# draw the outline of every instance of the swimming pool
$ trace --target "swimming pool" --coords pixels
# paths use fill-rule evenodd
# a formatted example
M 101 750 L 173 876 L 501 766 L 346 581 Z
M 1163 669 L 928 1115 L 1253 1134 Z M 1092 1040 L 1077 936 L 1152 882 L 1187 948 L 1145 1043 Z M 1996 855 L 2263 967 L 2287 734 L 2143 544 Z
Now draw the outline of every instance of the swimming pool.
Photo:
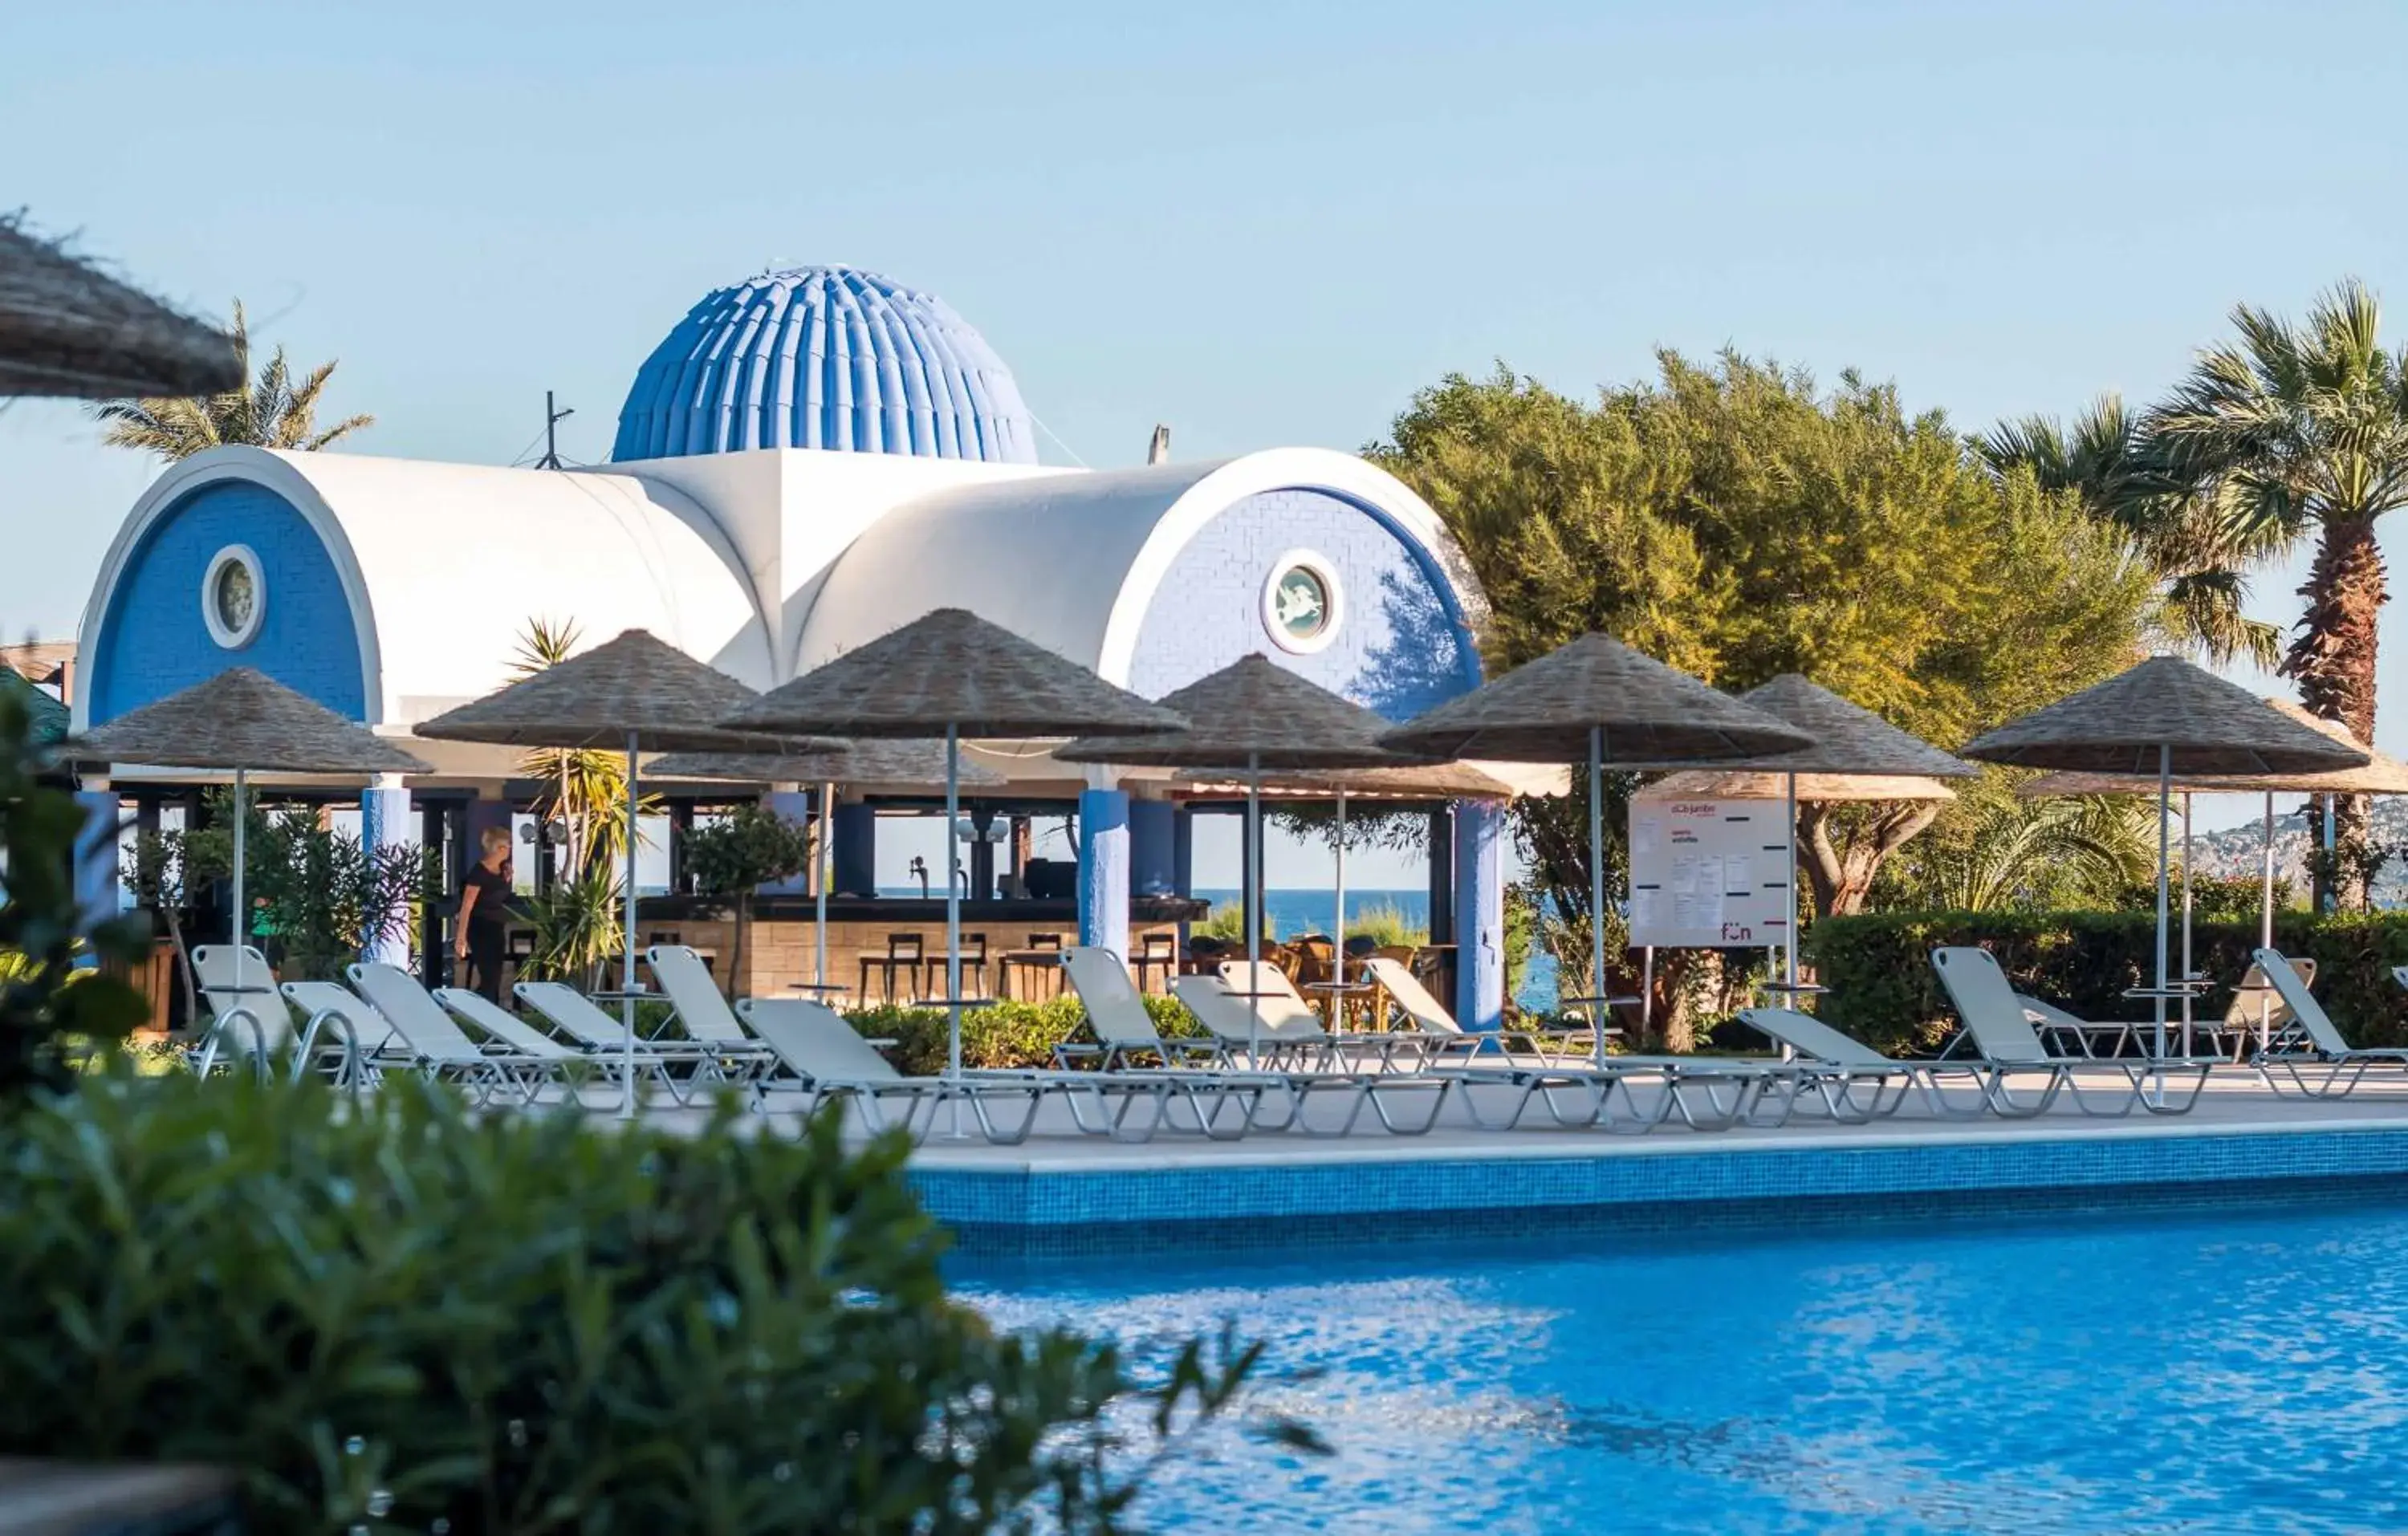
M 1598 1239 L 1569 1245 L 1331 1252 L 1285 1262 L 1256 1257 L 972 1266 L 960 1276 L 968 1298 L 1005 1323 L 1063 1319 L 1134 1340 L 1210 1330 L 1234 1314 L 1283 1371 L 1322 1374 L 1264 1386 L 1265 1404 L 1308 1418 L 1338 1449 L 1313 1459 L 1223 1435 L 1157 1485 L 1143 1512 L 1153 1528 L 1185 1532 L 1927 1531 L 2394 1531 L 2408 1528 L 2408 1205 L 2199 1215 L 2071 1218 L 1985 1228 L 1895 1227 L 1698 1242 Z

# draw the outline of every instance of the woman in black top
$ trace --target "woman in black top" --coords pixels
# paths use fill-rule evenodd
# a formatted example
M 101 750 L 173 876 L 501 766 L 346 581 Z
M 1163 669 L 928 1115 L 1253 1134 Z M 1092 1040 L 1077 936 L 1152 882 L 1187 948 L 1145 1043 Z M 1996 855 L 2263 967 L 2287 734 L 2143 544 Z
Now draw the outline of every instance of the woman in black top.
M 512 892 L 509 831 L 494 825 L 484 830 L 480 840 L 481 857 L 465 875 L 454 937 L 455 960 L 466 963 L 462 983 L 498 1005 L 508 918 L 507 902 Z

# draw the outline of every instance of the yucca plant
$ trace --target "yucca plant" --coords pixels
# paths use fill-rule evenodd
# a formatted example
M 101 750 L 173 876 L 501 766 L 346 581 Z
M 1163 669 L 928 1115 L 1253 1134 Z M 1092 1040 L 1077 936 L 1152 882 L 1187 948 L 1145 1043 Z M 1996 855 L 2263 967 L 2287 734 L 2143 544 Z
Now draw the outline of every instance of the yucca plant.
M 580 749 L 538 749 L 523 755 L 520 773 L 549 787 L 532 808 L 538 816 L 558 822 L 566 834 L 560 866 L 564 880 L 580 879 L 596 865 L 614 870 L 624 866 L 627 831 L 625 760 L 620 753 Z M 522 681 L 568 659 L 576 651 L 580 630 L 573 621 L 556 622 L 538 617 L 528 620 L 511 665 L 512 681 Z M 644 797 L 638 812 L 657 805 L 655 797 Z
M 523 968 L 529 980 L 566 980 L 592 991 L 604 964 L 620 952 L 624 938 L 618 883 L 609 866 L 600 864 L 573 878 L 554 882 L 550 888 L 522 899 L 525 915 L 534 931 L 533 947 Z

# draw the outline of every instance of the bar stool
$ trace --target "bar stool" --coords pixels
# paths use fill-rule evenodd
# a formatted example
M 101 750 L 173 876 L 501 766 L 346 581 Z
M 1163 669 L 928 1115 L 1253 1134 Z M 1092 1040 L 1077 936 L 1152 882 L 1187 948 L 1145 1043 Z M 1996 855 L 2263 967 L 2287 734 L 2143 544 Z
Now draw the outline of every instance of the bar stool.
M 873 971 L 879 974 L 883 998 L 890 1005 L 896 1001 L 895 983 L 897 971 L 908 972 L 910 998 L 916 999 L 925 992 L 924 937 L 915 933 L 887 935 L 884 955 L 864 955 L 860 960 L 859 996 L 866 1000 L 869 997 Z
M 1176 939 L 1169 933 L 1154 932 L 1144 935 L 1131 963 L 1140 991 L 1153 990 L 1149 978 L 1157 968 L 1166 979 L 1175 973 L 1178 961 Z

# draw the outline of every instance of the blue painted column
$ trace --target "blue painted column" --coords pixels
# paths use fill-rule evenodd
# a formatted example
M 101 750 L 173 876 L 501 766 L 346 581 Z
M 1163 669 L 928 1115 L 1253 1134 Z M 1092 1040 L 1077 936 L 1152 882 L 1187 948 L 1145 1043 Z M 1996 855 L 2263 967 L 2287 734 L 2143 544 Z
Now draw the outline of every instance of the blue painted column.
M 98 788 L 78 792 L 75 798 L 85 813 L 75 845 L 74 888 L 83 921 L 88 925 L 114 919 L 122 910 L 119 839 L 122 817 L 119 795 L 111 788 Z
M 376 784 L 363 791 L 361 840 L 364 851 L 393 848 L 408 849 L 413 815 L 410 792 L 400 783 L 398 775 L 380 775 Z M 385 922 L 370 936 L 362 955 L 365 960 L 406 969 L 409 966 L 410 937 L 406 906 L 386 914 Z
M 1503 926 L 1505 813 L 1501 804 L 1465 800 L 1455 807 L 1455 940 L 1457 946 L 1456 1019 L 1466 1029 L 1495 1030 L 1501 1026 L 1504 999 Z
M 812 794 L 799 790 L 772 790 L 763 797 L 763 806 L 788 822 L 809 830 L 813 828 Z M 759 889 L 761 895 L 806 895 L 809 887 L 805 874 L 798 872 L 795 877 L 764 884 Z
M 1130 872 L 1130 800 L 1125 791 L 1091 788 L 1082 791 L 1079 803 L 1080 840 L 1078 897 L 1079 941 L 1084 946 L 1104 948 L 1125 958 L 1128 951 Z
M 1168 897 L 1177 894 L 1177 808 L 1165 800 L 1133 799 L 1128 806 L 1129 856 L 1129 895 L 1140 897 Z
M 867 897 L 876 895 L 875 854 L 875 811 L 870 805 L 838 803 L 831 814 L 830 839 L 833 868 L 832 895 Z
M 1173 845 L 1172 859 L 1172 894 L 1183 897 L 1193 897 L 1194 812 L 1183 805 L 1175 808 L 1172 827 Z

